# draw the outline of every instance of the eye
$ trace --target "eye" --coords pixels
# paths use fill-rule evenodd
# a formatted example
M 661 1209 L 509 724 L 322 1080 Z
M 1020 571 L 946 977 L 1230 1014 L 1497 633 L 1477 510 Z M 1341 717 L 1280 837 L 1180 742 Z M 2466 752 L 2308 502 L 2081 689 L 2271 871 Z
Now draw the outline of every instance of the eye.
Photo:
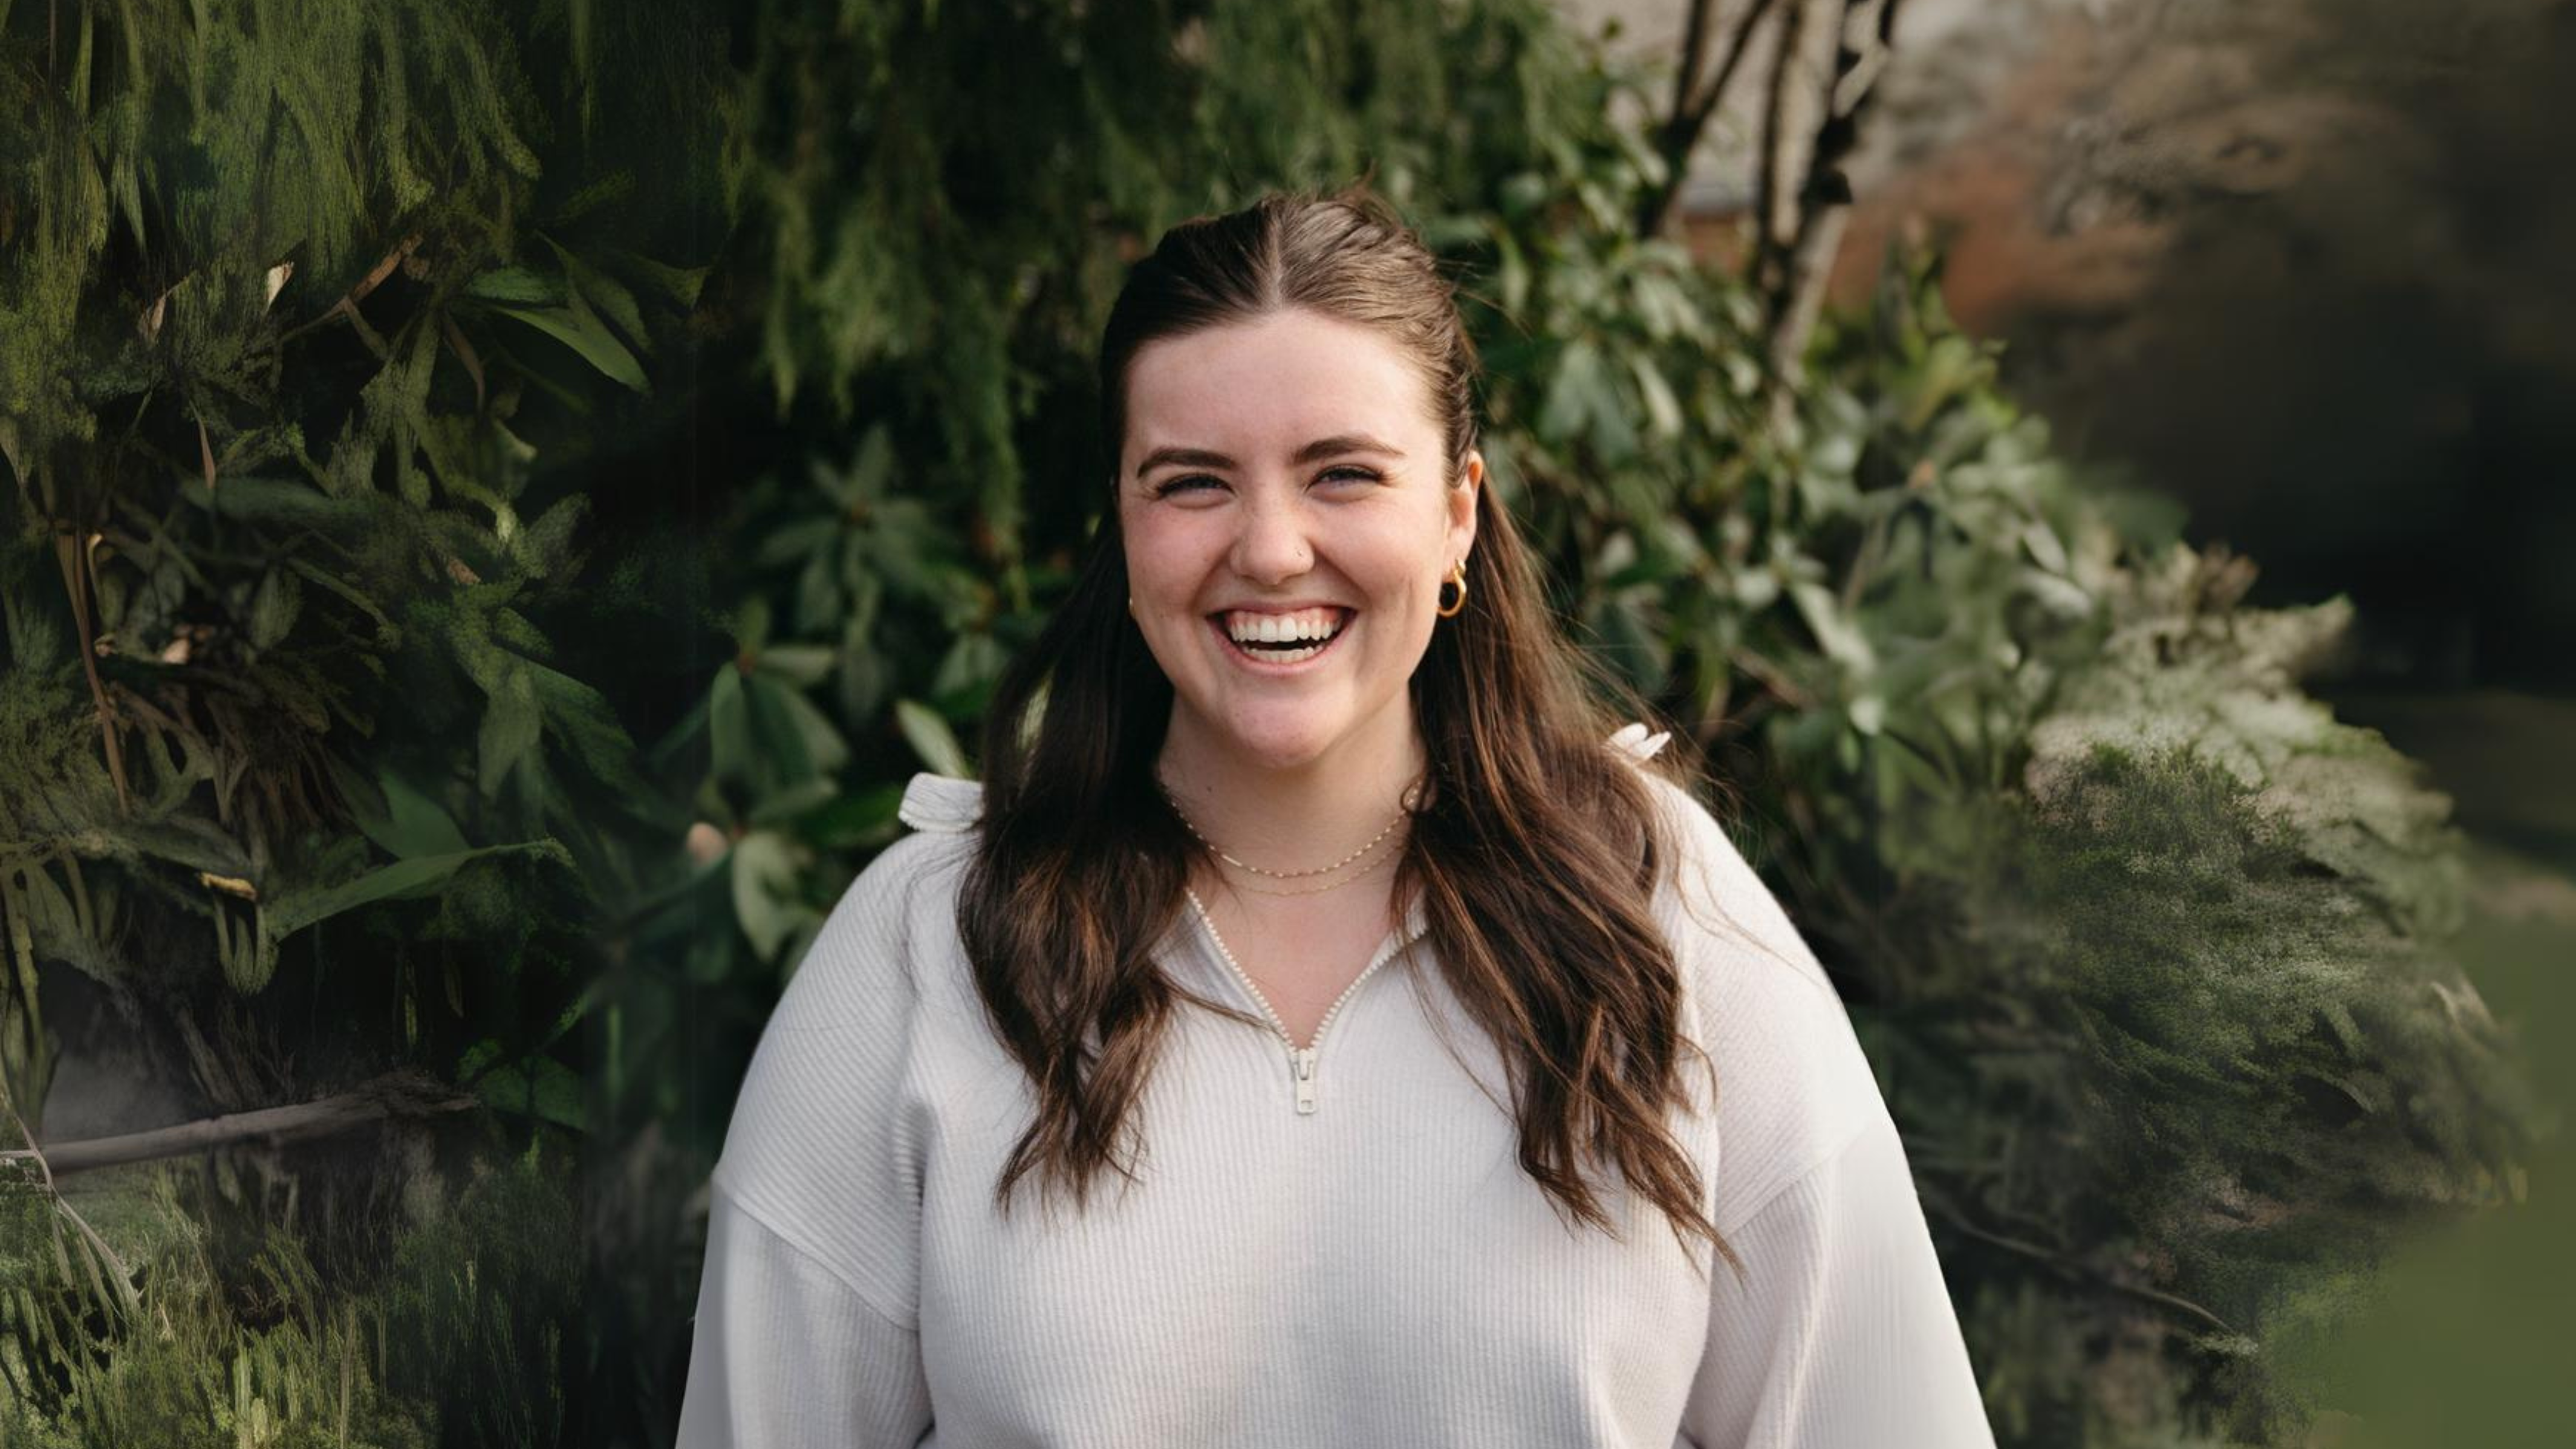
M 1205 474 L 1190 474 L 1171 477 L 1151 486 L 1150 496 L 1157 500 L 1184 494 L 1199 494 L 1223 489 L 1227 486 L 1221 479 Z M 1325 471 L 1317 477 L 1317 483 L 1341 485 L 1383 482 L 1383 475 L 1375 470 L 1355 465 L 1341 465 Z

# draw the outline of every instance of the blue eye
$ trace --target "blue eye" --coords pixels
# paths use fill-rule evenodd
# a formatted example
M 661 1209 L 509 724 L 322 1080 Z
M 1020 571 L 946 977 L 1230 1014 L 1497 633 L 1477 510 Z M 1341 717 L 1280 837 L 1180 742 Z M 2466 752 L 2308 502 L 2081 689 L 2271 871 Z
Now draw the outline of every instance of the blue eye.
M 1379 481 L 1380 475 L 1372 470 L 1355 466 L 1346 465 L 1331 469 L 1322 475 L 1319 481 L 1341 479 L 1372 482 Z

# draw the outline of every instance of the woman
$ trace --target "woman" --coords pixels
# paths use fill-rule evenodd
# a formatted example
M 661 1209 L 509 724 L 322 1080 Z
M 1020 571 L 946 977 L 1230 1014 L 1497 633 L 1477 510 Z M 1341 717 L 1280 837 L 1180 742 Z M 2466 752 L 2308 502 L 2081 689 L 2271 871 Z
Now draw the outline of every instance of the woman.
M 1472 350 L 1432 258 L 1377 201 L 1288 195 L 1174 229 L 1130 275 L 1099 356 L 1112 503 L 1069 600 L 999 692 L 985 741 L 986 784 L 917 777 L 902 814 L 918 830 L 880 855 L 837 905 L 763 1035 L 718 1167 L 680 1443 L 766 1449 L 861 1445 L 1762 1446 L 1941 1449 L 1992 1442 L 1898 1139 L 1843 1009 L 1813 956 L 1708 813 L 1650 761 L 1661 741 L 1595 712 L 1474 443 Z

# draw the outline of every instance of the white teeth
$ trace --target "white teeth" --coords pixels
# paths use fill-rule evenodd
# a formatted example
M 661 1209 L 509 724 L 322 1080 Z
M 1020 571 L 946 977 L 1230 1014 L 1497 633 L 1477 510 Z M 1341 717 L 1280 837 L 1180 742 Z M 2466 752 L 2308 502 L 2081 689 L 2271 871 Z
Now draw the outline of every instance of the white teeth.
M 1329 645 L 1345 625 L 1345 612 L 1336 608 L 1319 608 L 1284 614 L 1230 611 L 1223 617 L 1227 635 L 1247 652 L 1266 661 L 1285 664 L 1312 658 Z
M 1341 627 L 1342 611 L 1327 608 L 1305 610 L 1288 614 L 1230 612 L 1225 619 L 1227 631 L 1236 642 L 1278 644 L 1308 640 L 1329 641 Z

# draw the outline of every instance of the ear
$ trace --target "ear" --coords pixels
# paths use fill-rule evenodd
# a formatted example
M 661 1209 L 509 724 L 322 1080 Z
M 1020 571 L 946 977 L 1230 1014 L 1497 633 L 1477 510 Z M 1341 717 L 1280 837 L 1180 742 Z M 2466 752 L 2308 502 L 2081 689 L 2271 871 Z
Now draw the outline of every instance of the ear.
M 1471 551 L 1476 533 L 1478 500 L 1485 478 L 1485 464 L 1480 452 L 1471 450 L 1462 469 L 1458 483 L 1447 491 L 1446 501 L 1449 509 L 1448 549 L 1451 560 L 1463 561 Z

